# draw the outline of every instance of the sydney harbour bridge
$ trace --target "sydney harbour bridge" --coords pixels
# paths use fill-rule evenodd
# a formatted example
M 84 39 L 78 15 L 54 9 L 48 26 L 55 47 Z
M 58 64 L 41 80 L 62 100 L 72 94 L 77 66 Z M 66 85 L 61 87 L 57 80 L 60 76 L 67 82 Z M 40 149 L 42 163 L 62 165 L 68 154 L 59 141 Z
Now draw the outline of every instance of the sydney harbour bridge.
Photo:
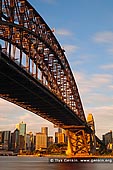
M 95 135 L 95 131 L 93 118 L 90 114 L 88 121 L 86 120 L 84 111 L 78 90 L 75 80 L 66 57 L 64 49 L 62 49 L 60 45 L 52 31 L 43 19 L 35 9 L 31 5 L 27 0 L 0 0 L 0 40 L 1 44 L 0 51 L 0 97 L 32 112 L 48 120 L 59 127 L 67 130 L 68 136 L 68 144 L 67 153 L 68 155 L 85 154 L 89 155 L 95 153 L 97 145 L 99 147 L 103 146 L 101 140 Z

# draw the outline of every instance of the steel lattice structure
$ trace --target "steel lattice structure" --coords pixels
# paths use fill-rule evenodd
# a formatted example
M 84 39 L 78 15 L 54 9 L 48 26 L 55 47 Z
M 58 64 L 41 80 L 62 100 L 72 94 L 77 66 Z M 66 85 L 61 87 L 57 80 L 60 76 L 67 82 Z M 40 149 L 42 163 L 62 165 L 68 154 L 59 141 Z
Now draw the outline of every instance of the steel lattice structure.
M 0 0 L 0 37 L 4 42 L 4 47 L 3 52 L 9 55 L 9 58 L 17 63 L 21 67 L 31 74 L 35 78 L 37 79 L 53 93 L 62 101 L 76 114 L 86 123 L 86 120 L 78 89 L 73 75 L 68 62 L 66 58 L 64 49 L 62 49 L 59 43 L 55 37 L 52 31 L 39 14 L 30 4 L 27 0 Z

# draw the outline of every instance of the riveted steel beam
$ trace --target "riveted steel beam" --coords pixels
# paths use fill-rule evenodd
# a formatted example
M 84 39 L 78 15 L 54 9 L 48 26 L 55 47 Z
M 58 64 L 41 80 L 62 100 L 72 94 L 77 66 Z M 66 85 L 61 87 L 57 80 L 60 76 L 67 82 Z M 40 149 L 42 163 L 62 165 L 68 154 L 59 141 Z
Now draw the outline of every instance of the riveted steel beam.
M 0 28 L 0 38 L 7 42 L 7 46 L 5 42 L 6 53 L 10 55 L 8 56 L 17 63 L 18 62 L 21 67 L 24 68 L 37 79 L 38 79 L 53 93 L 69 107 L 80 118 L 84 121 L 86 121 L 84 112 L 82 104 L 80 98 L 77 86 L 68 62 L 64 53 L 65 51 L 60 45 L 52 31 L 39 14 L 30 4 L 28 1 L 22 0 L 2 0 L 1 7 L 2 11 L 0 17 L 1 15 Z M 25 62 L 26 59 L 26 64 Z

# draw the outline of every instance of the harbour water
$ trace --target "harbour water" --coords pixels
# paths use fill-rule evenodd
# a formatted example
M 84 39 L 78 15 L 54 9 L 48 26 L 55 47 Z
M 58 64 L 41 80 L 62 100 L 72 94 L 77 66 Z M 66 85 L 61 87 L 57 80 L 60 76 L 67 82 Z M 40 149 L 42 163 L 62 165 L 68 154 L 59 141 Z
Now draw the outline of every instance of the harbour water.
M 25 156 L 27 157 L 21 156 L 22 157 L 14 156 L 0 156 L 0 170 L 109 170 L 113 169 L 113 163 L 78 163 L 74 162 L 72 164 L 71 162 L 67 163 L 68 162 L 62 163 L 54 163 L 50 162 L 49 158 L 45 157 L 35 157 Z

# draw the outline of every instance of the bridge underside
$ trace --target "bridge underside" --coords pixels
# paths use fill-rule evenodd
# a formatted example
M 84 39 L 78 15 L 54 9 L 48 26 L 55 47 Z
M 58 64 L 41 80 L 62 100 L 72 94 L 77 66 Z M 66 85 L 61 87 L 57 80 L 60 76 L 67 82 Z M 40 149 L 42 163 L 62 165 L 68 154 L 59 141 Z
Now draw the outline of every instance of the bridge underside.
M 1 53 L 0 60 L 0 81 L 1 79 L 0 83 L 0 97 L 18 105 L 52 122 L 57 125 L 61 126 L 66 125 L 84 125 L 84 123 L 78 118 L 76 114 L 75 114 L 62 102 L 53 94 L 37 80 L 33 78 L 33 76 L 26 72 L 23 68 L 19 67 L 16 63 L 12 61 L 3 53 Z

